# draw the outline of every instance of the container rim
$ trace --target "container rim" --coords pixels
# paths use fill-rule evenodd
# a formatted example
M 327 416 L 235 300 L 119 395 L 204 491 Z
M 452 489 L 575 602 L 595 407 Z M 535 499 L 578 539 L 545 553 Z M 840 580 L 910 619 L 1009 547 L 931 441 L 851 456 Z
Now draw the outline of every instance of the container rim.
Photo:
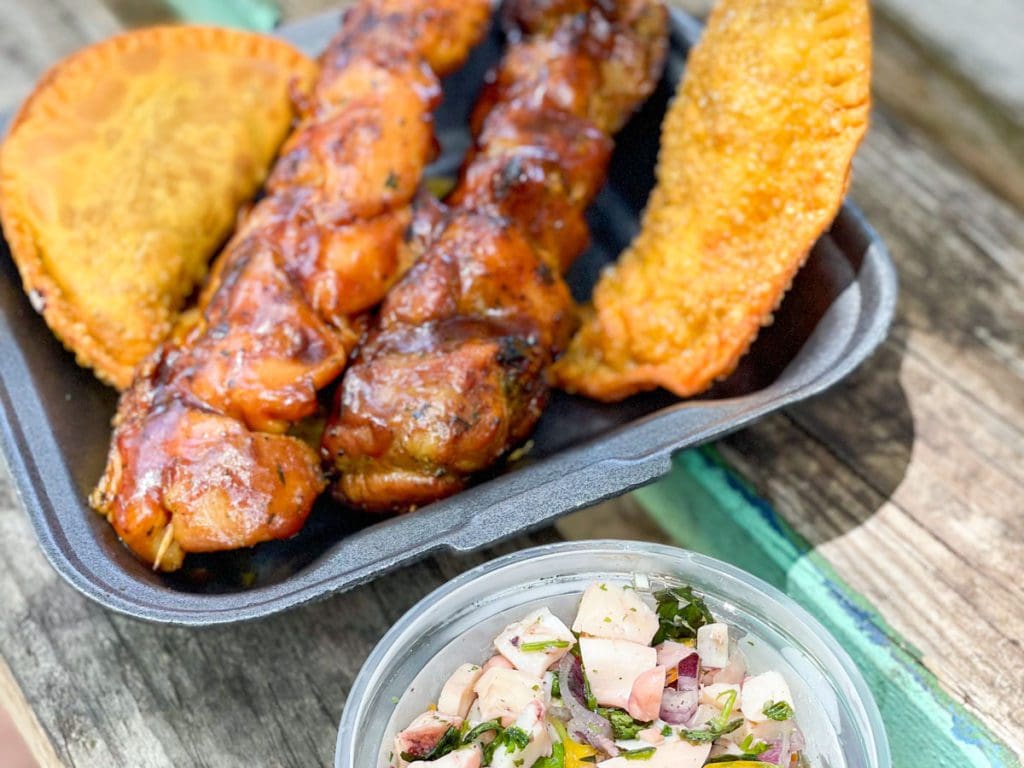
M 697 568 L 730 580 L 730 586 L 739 582 L 785 611 L 788 619 L 810 632 L 831 656 L 829 671 L 841 683 L 855 692 L 856 700 L 846 702 L 861 709 L 869 729 L 864 735 L 865 746 L 879 768 L 891 768 L 891 754 L 883 719 L 866 681 L 852 658 L 827 629 L 813 616 L 793 599 L 772 585 L 742 569 L 712 557 L 671 545 L 625 540 L 596 539 L 547 544 L 516 551 L 483 563 L 455 577 L 426 595 L 401 616 L 383 636 L 368 656 L 351 686 L 340 720 L 335 752 L 335 768 L 355 768 L 344 759 L 350 760 L 358 721 L 372 688 L 373 678 L 390 652 L 408 633 L 416 631 L 415 619 L 427 614 L 430 609 L 474 582 L 525 562 L 564 552 L 598 552 L 652 554 L 679 561 L 687 561 Z

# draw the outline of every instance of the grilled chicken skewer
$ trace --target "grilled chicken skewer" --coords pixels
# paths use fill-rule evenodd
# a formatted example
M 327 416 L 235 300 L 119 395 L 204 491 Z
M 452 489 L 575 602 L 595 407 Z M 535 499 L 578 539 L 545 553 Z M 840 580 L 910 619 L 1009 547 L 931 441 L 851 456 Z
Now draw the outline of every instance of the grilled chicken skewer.
M 337 393 L 336 406 L 323 437 L 323 453 L 340 471 L 334 493 L 345 502 L 368 510 L 405 511 L 461 490 L 473 472 L 482 471 L 530 434 L 548 398 L 545 370 L 563 350 L 574 327 L 574 306 L 561 274 L 585 248 L 588 236 L 584 212 L 602 185 L 611 148 L 610 137 L 653 90 L 662 69 L 667 43 L 666 10 L 654 0 L 509 0 L 504 9 L 513 42 L 485 90 L 472 118 L 477 141 L 444 214 L 434 212 L 427 250 L 389 294 Z
M 267 181 L 267 196 L 254 206 L 217 262 L 195 312 L 181 322 L 173 338 L 150 359 L 120 401 L 106 470 L 91 500 L 133 552 L 156 569 L 176 570 L 186 553 L 232 549 L 293 535 L 301 528 L 325 483 L 315 449 L 285 431 L 319 411 L 317 392 L 340 376 L 361 329 L 353 317 L 377 303 L 412 257 L 416 241 L 412 205 L 423 169 L 436 153 L 431 114 L 441 98 L 438 77 L 460 65 L 485 30 L 490 10 L 488 0 L 363 0 L 346 15 L 341 30 L 321 58 L 322 71 L 311 94 L 300 106 L 300 120 Z

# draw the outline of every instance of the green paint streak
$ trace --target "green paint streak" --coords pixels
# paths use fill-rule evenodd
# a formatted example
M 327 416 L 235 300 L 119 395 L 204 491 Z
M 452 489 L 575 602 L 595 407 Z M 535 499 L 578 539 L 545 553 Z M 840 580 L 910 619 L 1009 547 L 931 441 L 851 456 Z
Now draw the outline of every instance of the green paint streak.
M 272 30 L 279 19 L 280 13 L 275 0 L 163 0 L 164 4 L 169 7 L 177 18 L 191 23 L 206 24 L 247 29 L 264 32 Z
M 983 724 L 949 696 L 922 663 L 920 653 L 896 633 L 863 597 L 846 584 L 829 564 L 762 499 L 722 461 L 712 447 L 685 452 L 676 457 L 674 471 L 665 479 L 635 493 L 648 512 L 677 542 L 750 571 L 790 595 L 827 627 L 856 661 L 873 692 L 886 723 L 896 768 L 914 768 L 940 766 L 1009 768 L 1021 765 L 1010 749 L 994 737 Z

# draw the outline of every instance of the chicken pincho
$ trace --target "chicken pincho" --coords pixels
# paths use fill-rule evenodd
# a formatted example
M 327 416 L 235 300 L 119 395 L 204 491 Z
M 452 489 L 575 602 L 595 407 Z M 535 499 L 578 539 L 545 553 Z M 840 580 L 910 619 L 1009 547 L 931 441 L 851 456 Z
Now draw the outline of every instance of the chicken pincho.
M 511 43 L 501 63 L 491 75 L 471 120 L 476 142 L 445 210 L 423 209 L 425 251 L 386 298 L 344 378 L 323 441 L 324 455 L 337 469 L 336 495 L 345 503 L 373 511 L 406 511 L 462 490 L 473 474 L 493 464 L 530 435 L 548 398 L 547 368 L 565 348 L 575 327 L 575 307 L 562 274 L 588 244 L 585 212 L 603 183 L 612 146 L 611 137 L 653 90 L 661 73 L 667 45 L 666 9 L 651 0 L 509 0 L 503 9 Z
M 288 432 L 319 411 L 318 391 L 338 379 L 361 332 L 359 314 L 376 304 L 416 254 L 417 230 L 412 224 L 423 169 L 436 153 L 431 116 L 440 99 L 439 77 L 460 65 L 486 29 L 490 11 L 488 0 L 363 0 L 345 15 L 342 28 L 320 59 L 321 71 L 311 93 L 300 101 L 298 126 L 285 144 L 266 186 L 266 195 L 246 216 L 216 263 L 196 309 L 184 317 L 169 340 L 145 363 L 120 401 L 106 471 L 91 499 L 136 556 L 162 570 L 177 570 L 186 553 L 233 549 L 293 535 L 301 528 L 325 484 L 317 450 Z

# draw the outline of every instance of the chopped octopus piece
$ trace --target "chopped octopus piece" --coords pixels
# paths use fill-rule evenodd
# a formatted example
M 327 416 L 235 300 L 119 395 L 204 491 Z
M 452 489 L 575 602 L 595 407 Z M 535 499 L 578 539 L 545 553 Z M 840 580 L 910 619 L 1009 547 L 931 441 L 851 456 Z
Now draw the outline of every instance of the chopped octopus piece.
M 437 710 L 441 713 L 466 718 L 475 698 L 474 686 L 483 674 L 483 669 L 479 665 L 471 664 L 462 664 L 451 676 L 445 684 L 438 699 Z
M 660 626 L 654 610 L 642 600 L 635 590 L 628 586 L 596 583 L 589 586 L 584 593 L 573 628 L 575 632 L 594 637 L 625 641 L 648 645 Z
M 503 743 L 495 751 L 490 764 L 490 768 L 526 768 L 542 758 L 550 756 L 552 752 L 552 741 L 547 724 L 547 712 L 543 703 L 538 700 L 531 702 L 516 720 L 514 726 L 520 729 L 528 735 L 529 741 L 523 749 Z
M 526 708 L 531 702 L 543 696 L 543 685 L 535 678 L 518 670 L 495 667 L 486 671 L 476 683 L 475 690 L 478 696 L 481 717 L 486 721 L 495 719 L 501 720 L 503 725 L 511 724 Z
M 405 729 L 398 734 L 395 739 L 395 754 L 400 755 L 404 753 L 416 756 L 423 756 L 429 754 L 449 728 L 459 728 L 462 724 L 462 718 L 431 711 L 421 714 Z
M 514 665 L 506 658 L 500 654 L 497 654 L 489 659 L 482 667 L 483 671 L 486 672 L 493 668 L 515 669 Z
M 651 647 L 623 640 L 612 640 L 599 638 L 581 637 L 579 641 L 584 667 L 593 694 L 599 705 L 627 709 L 634 683 L 640 675 L 656 667 L 657 651 Z
M 792 707 L 792 697 L 788 684 L 781 674 L 775 671 L 770 671 L 751 677 L 747 678 L 742 687 L 742 693 L 744 704 L 744 715 L 752 722 L 759 723 L 771 719 L 764 712 L 765 708 L 777 703 L 784 702 Z
M 658 665 L 670 668 L 678 668 L 679 662 L 697 653 L 694 648 L 685 644 L 669 640 L 667 640 L 656 646 Z
M 652 669 L 646 671 L 637 677 L 632 686 L 628 702 L 627 711 L 634 719 L 643 722 L 649 722 L 657 719 L 661 708 L 662 698 L 666 681 L 666 669 L 661 666 L 657 666 Z
M 567 653 L 575 643 L 575 637 L 562 621 L 552 614 L 548 608 L 543 608 L 530 614 L 519 621 L 509 625 L 494 641 L 495 648 L 519 670 L 540 679 L 547 670 Z

